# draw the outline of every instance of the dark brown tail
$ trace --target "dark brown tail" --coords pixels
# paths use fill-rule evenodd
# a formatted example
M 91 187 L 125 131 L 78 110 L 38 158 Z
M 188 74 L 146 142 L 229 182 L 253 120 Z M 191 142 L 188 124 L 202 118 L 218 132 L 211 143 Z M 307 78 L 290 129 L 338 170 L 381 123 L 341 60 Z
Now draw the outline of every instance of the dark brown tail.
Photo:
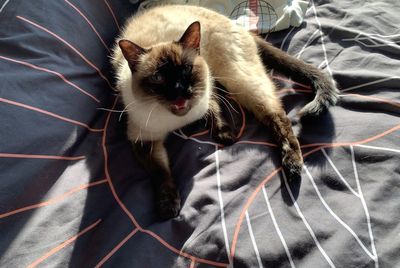
M 257 45 L 264 64 L 268 68 L 273 69 L 291 78 L 296 81 L 311 85 L 315 93 L 315 98 L 309 103 L 301 109 L 300 114 L 302 116 L 317 116 L 327 110 L 328 106 L 335 105 L 339 97 L 339 93 L 334 80 L 317 68 L 300 60 L 273 46 L 258 36 L 254 36 Z

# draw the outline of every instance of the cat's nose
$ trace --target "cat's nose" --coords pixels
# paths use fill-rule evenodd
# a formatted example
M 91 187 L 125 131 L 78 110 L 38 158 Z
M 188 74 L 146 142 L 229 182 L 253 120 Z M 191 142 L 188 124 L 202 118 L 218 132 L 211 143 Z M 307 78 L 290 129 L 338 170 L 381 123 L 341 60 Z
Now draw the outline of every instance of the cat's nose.
M 179 90 L 183 90 L 184 88 L 184 87 L 180 81 L 177 81 L 175 84 L 175 89 Z

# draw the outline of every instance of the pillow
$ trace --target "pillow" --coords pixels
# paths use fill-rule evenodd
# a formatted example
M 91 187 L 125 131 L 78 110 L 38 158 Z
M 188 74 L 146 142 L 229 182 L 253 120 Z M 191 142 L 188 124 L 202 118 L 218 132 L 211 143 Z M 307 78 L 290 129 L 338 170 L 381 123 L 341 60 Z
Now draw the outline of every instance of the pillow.
M 294 0 L 290 1 L 284 0 L 165 0 L 161 1 L 157 0 L 148 0 L 141 3 L 140 8 L 145 9 L 155 5 L 168 3 L 171 4 L 186 4 L 202 6 L 214 10 L 231 18 L 231 20 L 251 31 L 261 34 L 277 31 L 289 28 L 291 26 L 297 27 L 301 25 L 309 2 L 309 0 Z

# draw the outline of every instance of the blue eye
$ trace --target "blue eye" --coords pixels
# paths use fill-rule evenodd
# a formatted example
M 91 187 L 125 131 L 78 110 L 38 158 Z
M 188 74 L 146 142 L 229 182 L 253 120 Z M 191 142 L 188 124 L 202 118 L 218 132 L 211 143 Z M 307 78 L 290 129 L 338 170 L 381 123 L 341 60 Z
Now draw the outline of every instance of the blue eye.
M 154 73 L 151 77 L 151 81 L 152 80 L 155 82 L 162 82 L 164 79 L 163 75 L 158 72 Z

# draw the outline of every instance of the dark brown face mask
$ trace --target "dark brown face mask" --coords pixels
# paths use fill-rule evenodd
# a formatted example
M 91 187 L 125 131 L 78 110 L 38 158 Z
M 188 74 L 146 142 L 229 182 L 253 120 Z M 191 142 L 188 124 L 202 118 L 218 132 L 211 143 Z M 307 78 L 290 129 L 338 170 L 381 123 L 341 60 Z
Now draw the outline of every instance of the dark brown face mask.
M 149 52 L 156 68 L 155 70 L 141 72 L 149 74 L 144 77 L 140 78 L 140 86 L 145 90 L 147 94 L 151 95 L 170 106 L 170 110 L 175 114 L 180 115 L 186 114 L 190 108 L 190 104 L 189 100 L 196 94 L 195 90 L 202 90 L 195 86 L 202 80 L 206 78 L 201 76 L 198 66 L 194 66 L 194 60 L 199 55 L 200 37 L 200 22 L 193 22 L 186 30 L 180 39 L 160 49 L 155 47 L 147 49 L 140 46 L 128 40 L 120 40 L 119 45 L 124 56 L 128 63 L 133 74 L 141 68 L 140 63 L 140 57 Z

